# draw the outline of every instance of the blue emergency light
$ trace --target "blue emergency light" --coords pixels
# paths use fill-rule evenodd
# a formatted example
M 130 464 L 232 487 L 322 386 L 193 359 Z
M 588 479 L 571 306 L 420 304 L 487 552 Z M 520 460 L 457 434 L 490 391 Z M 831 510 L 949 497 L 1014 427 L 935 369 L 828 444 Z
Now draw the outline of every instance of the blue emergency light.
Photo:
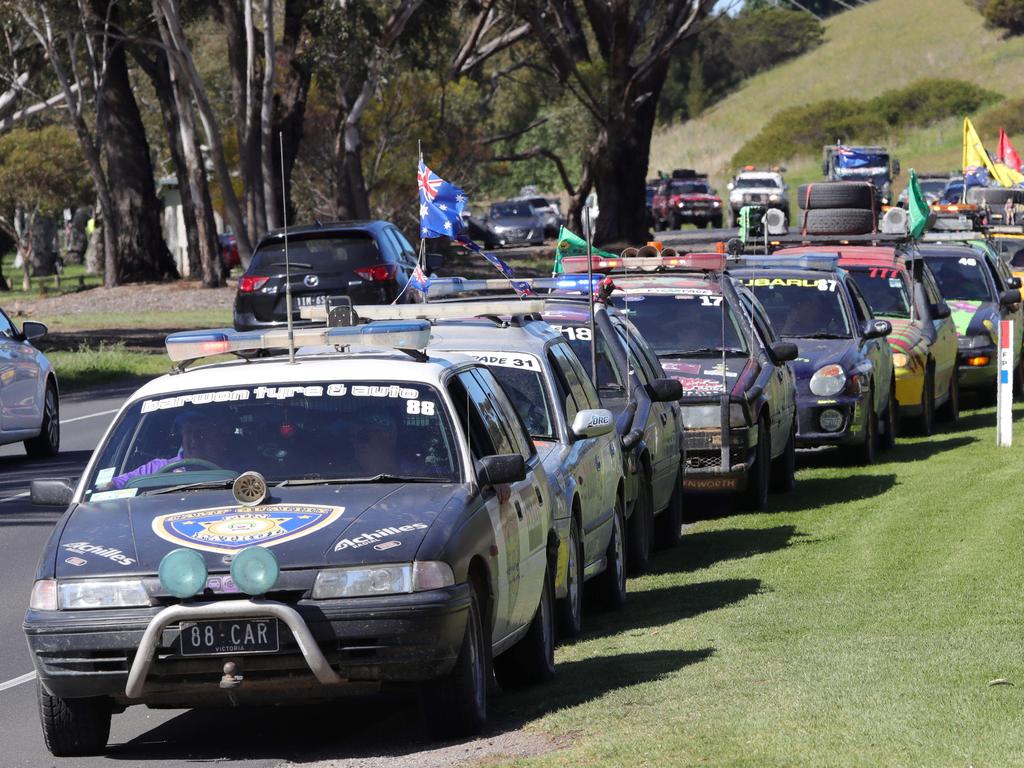
M 354 346 L 396 349 L 425 349 L 429 343 L 430 323 L 424 320 L 385 320 L 357 326 L 343 327 L 300 327 L 293 330 L 293 341 L 295 348 L 314 346 Z M 176 362 L 216 355 L 252 351 L 289 348 L 288 329 L 276 328 L 262 331 L 236 331 L 232 329 L 218 329 L 177 332 L 166 337 L 165 348 L 170 359 Z

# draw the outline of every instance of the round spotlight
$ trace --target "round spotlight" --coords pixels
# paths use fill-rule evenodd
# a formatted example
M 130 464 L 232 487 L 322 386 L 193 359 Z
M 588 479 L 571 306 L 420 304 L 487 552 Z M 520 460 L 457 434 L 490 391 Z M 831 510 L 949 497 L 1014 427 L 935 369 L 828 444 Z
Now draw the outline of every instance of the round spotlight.
M 195 550 L 180 548 L 167 553 L 161 560 L 158 570 L 159 580 L 164 589 L 174 596 L 185 599 L 202 592 L 205 587 L 208 573 L 204 558 Z
M 268 549 L 258 546 L 252 546 L 243 550 L 232 559 L 230 570 L 231 576 L 235 584 L 245 593 L 255 596 L 266 594 L 276 584 L 279 574 L 279 567 L 275 556 Z
M 819 416 L 819 422 L 823 430 L 827 432 L 835 432 L 841 429 L 843 422 L 843 415 L 838 411 L 834 409 L 824 409 Z

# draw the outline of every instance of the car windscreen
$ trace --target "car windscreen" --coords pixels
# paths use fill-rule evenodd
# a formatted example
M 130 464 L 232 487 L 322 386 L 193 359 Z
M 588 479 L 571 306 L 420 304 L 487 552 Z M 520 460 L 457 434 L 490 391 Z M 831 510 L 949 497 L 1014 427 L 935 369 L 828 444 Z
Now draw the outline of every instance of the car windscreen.
M 627 315 L 659 357 L 695 354 L 709 354 L 724 349 L 746 354 L 748 348 L 747 341 L 735 314 L 721 294 L 712 294 L 705 295 L 678 294 L 674 295 L 618 295 L 613 300 L 616 306 Z
M 984 257 L 971 255 L 955 256 L 931 256 L 925 253 L 926 262 L 932 271 L 944 300 L 990 301 L 994 298 L 985 275 L 986 266 L 982 263 Z
M 794 338 L 851 338 L 851 328 L 847 310 L 843 301 L 838 280 L 833 276 L 819 278 L 774 275 L 745 278 L 741 281 L 757 296 L 767 312 L 778 334 L 783 337 Z
M 704 182 L 673 182 L 669 191 L 673 194 L 709 194 L 709 185 Z
M 422 384 L 384 381 L 331 381 L 311 383 L 238 386 L 212 390 L 200 390 L 142 399 L 126 409 L 100 450 L 87 486 L 87 495 L 107 494 L 132 495 L 195 482 L 227 483 L 244 471 L 259 471 L 270 484 L 299 480 L 371 478 L 382 475 L 437 482 L 459 482 L 460 472 L 456 443 L 443 401 L 434 388 Z
M 778 188 L 780 185 L 776 179 L 769 177 L 762 177 L 758 178 L 750 177 L 738 177 L 734 183 L 734 188 L 742 189 L 743 188 L 758 188 L 773 187 Z
M 993 238 L 991 242 L 998 250 L 1000 256 L 1006 260 L 1011 266 L 1019 268 L 1024 268 L 1024 239 L 1010 238 Z
M 288 257 L 292 269 L 307 272 L 335 272 L 350 273 L 358 268 L 380 264 L 384 260 L 371 236 L 367 234 L 363 236 L 322 237 L 312 238 L 289 238 Z M 257 275 L 283 275 L 285 268 L 285 248 L 283 240 L 261 245 L 253 255 L 248 274 Z
M 948 182 L 946 179 L 930 180 L 919 180 L 920 186 L 923 194 L 928 195 L 941 195 Z
M 910 318 L 910 297 L 907 285 L 900 271 L 892 268 L 872 267 L 847 268 L 875 315 L 899 318 Z
M 490 209 L 490 217 L 495 218 L 518 217 L 531 217 L 535 214 L 529 203 L 524 202 L 522 203 L 493 205 Z
M 477 353 L 470 353 L 484 362 L 505 390 L 515 408 L 523 420 L 529 434 L 532 438 L 548 440 L 557 440 L 557 435 L 547 391 L 544 385 L 539 361 L 533 355 Z
M 963 186 L 962 182 L 957 184 L 951 184 L 946 186 L 941 193 L 940 199 L 943 204 L 954 204 L 960 202 L 963 192 Z

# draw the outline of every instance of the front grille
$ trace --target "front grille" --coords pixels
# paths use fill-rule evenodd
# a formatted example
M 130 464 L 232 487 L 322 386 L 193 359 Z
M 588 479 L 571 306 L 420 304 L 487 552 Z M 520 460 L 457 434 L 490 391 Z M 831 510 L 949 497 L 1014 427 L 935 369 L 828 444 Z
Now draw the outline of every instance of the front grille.
M 41 651 L 36 655 L 45 674 L 52 676 L 86 674 L 96 675 L 109 674 L 122 674 L 128 672 L 129 662 L 127 652 L 118 650 L 100 650 L 96 651 L 80 650 L 74 652 L 76 656 L 70 656 L 64 651 Z
M 701 470 L 721 468 L 721 451 L 687 451 L 686 456 L 686 468 L 696 470 Z M 730 451 L 730 463 L 734 467 L 744 461 L 744 450 L 740 448 L 732 448 Z

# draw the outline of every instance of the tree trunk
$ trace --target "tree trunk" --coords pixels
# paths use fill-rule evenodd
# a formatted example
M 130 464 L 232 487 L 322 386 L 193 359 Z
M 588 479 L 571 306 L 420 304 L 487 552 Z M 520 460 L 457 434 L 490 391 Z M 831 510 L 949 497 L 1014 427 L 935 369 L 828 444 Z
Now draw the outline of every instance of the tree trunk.
M 279 228 L 280 208 L 275 210 L 276 190 L 279 173 L 273 162 L 275 154 L 273 150 L 273 111 L 276 56 L 273 24 L 274 4 L 273 0 L 264 0 L 264 66 L 260 110 L 260 142 L 261 176 L 263 184 L 263 201 L 265 209 L 264 223 L 267 230 Z
M 357 124 L 351 119 L 351 115 L 340 106 L 334 152 L 335 164 L 335 214 L 340 219 L 370 219 L 369 199 L 362 168 L 362 148 L 360 132 Z
M 128 74 L 127 59 L 123 42 L 111 36 L 105 72 L 99 96 L 103 118 L 100 133 L 101 144 L 107 161 L 107 176 L 117 237 L 113 246 L 115 254 L 107 253 L 108 269 L 112 255 L 117 261 L 116 275 L 120 282 L 136 282 L 177 278 L 177 270 L 165 243 L 160 224 L 160 204 L 155 194 L 154 175 L 146 135 Z M 100 7 L 95 9 L 101 19 L 107 8 Z M 109 273 L 106 283 L 114 284 Z M 104 0 L 96 0 L 100 6 L 105 6 Z
M 256 31 L 253 19 L 253 0 L 243 0 L 244 10 L 244 31 L 246 43 L 246 71 L 244 143 L 241 147 L 243 154 L 242 161 L 247 170 L 247 183 L 245 189 L 246 206 L 250 239 L 254 244 L 267 229 L 264 194 L 263 163 L 261 154 L 262 146 L 260 124 L 260 116 L 262 99 L 258 81 L 258 65 L 256 47 Z

